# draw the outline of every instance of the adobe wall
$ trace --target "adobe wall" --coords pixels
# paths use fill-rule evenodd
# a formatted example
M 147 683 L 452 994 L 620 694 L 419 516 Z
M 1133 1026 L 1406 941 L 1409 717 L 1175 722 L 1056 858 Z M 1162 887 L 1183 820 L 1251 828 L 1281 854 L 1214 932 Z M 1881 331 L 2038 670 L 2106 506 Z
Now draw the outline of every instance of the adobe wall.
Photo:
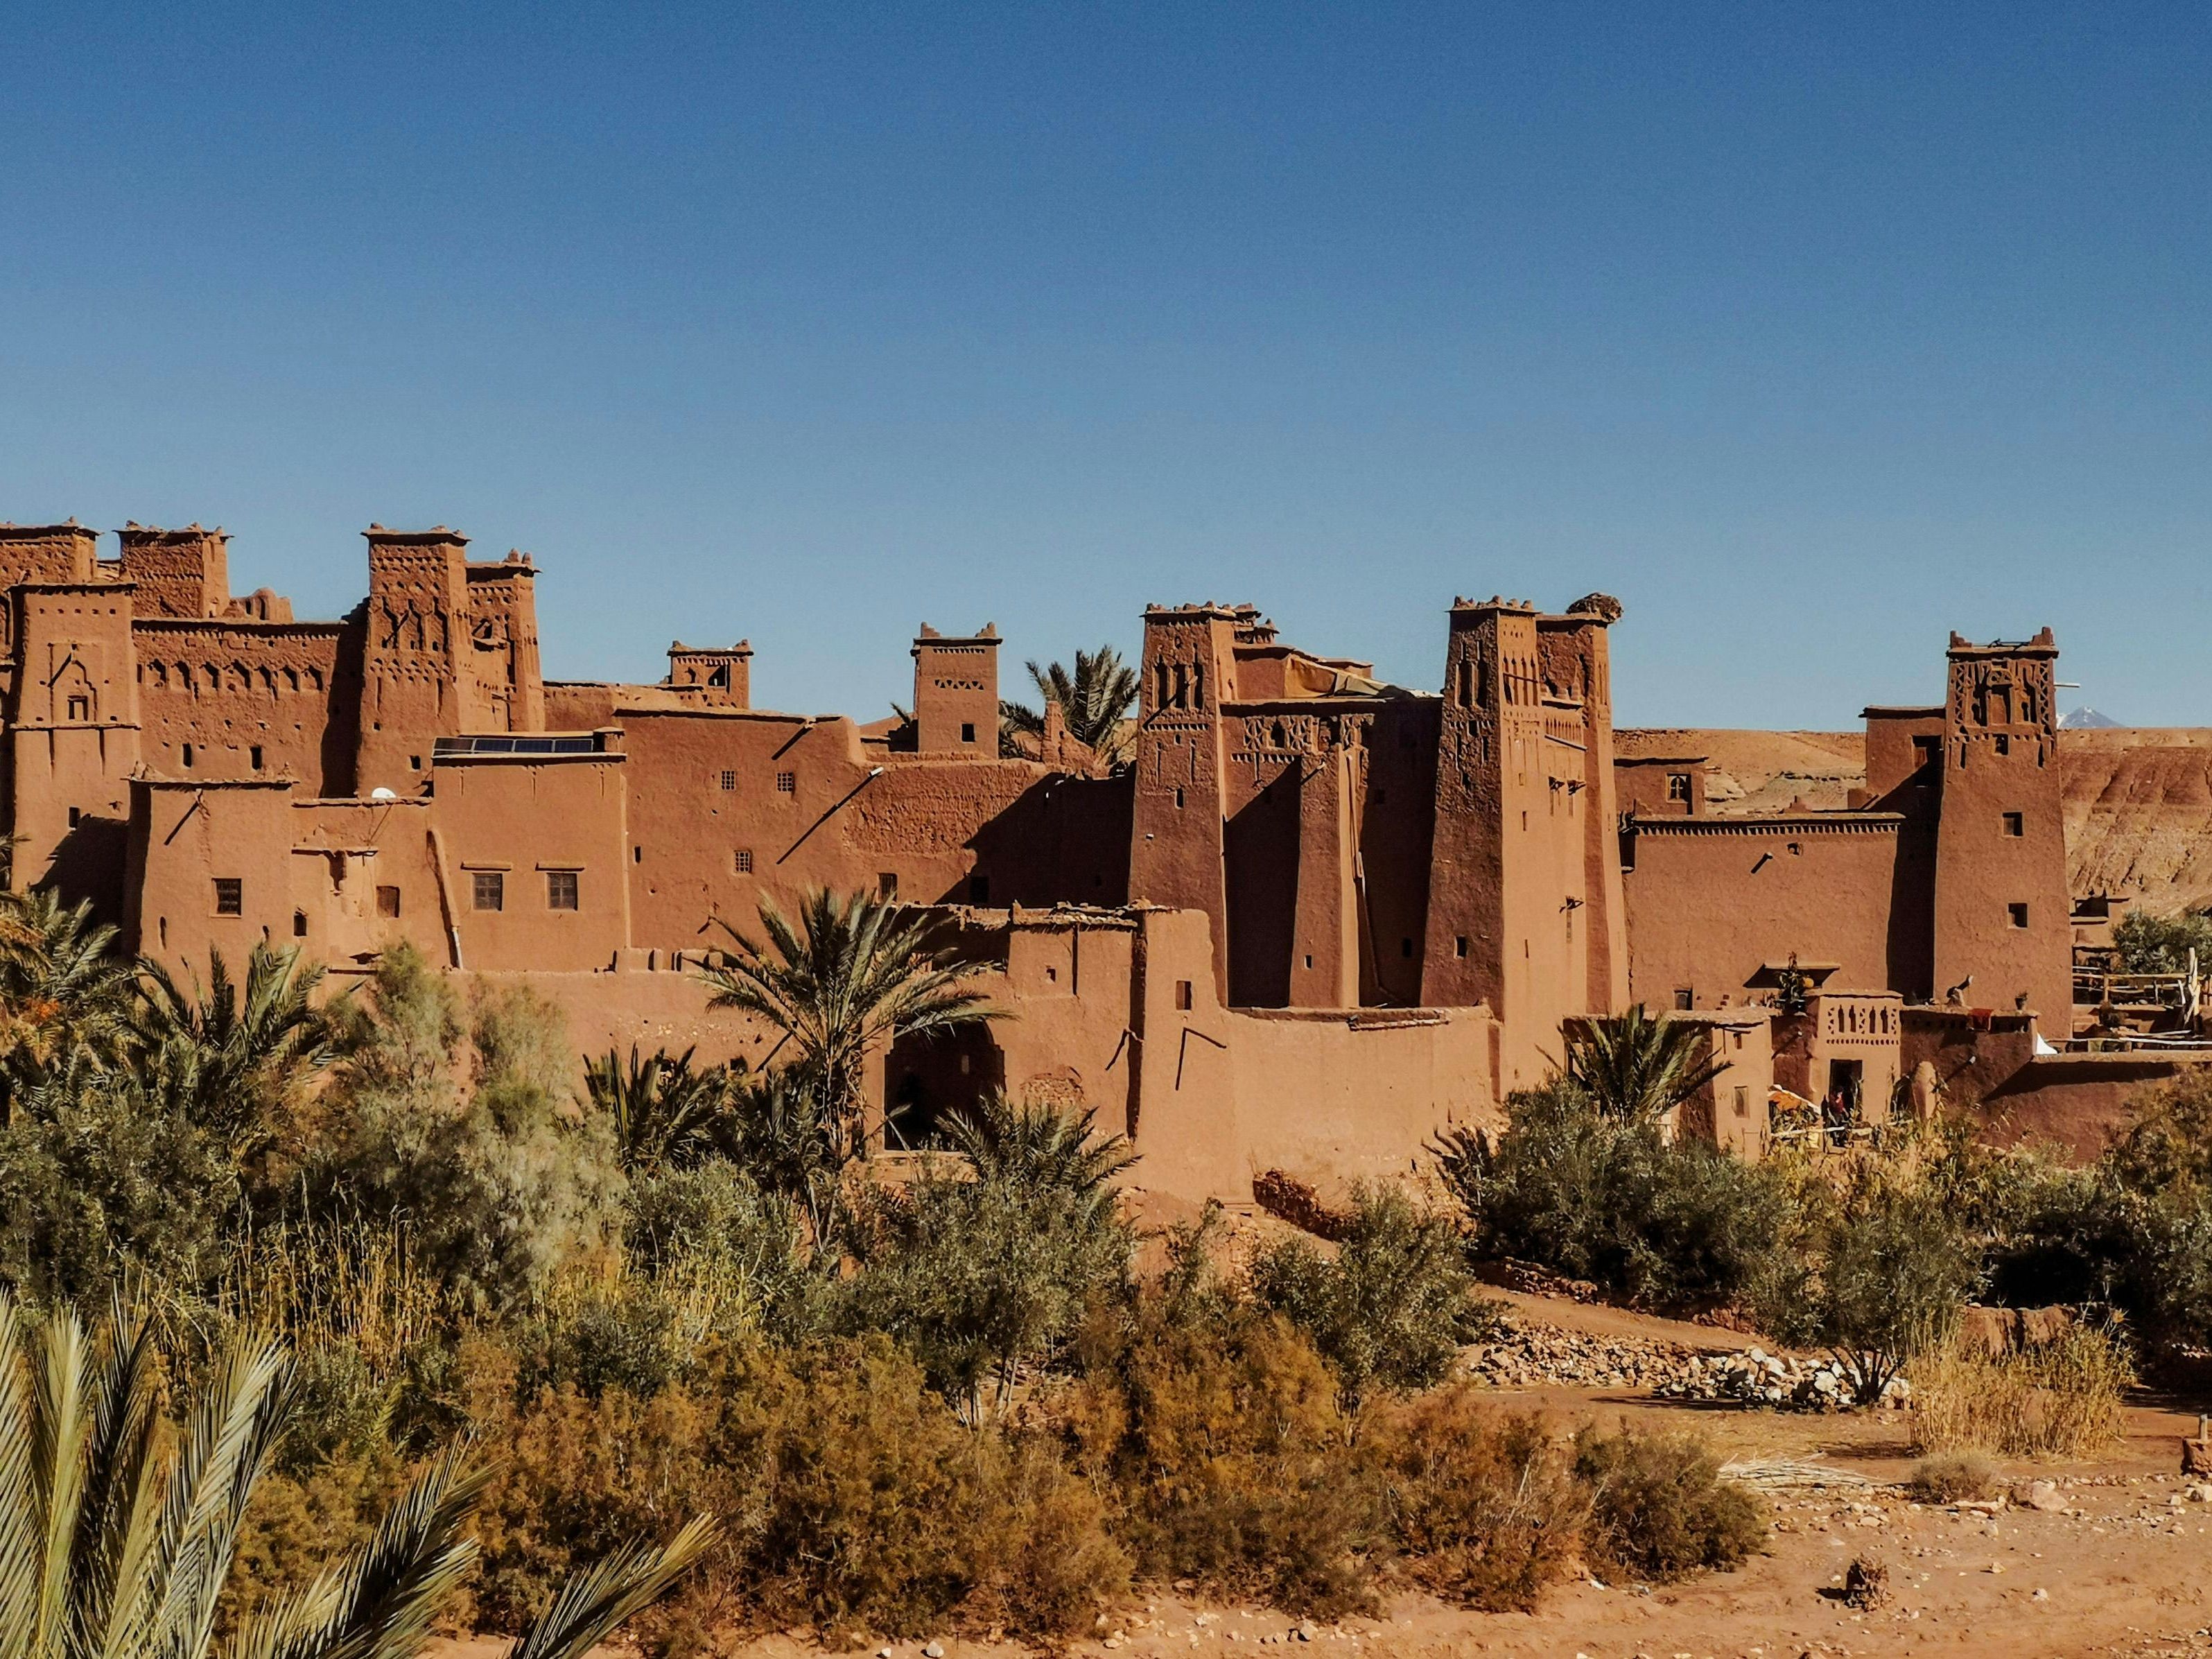
M 577 971 L 606 965 L 630 942 L 627 756 L 617 747 L 599 752 L 544 757 L 498 754 L 438 754 L 434 760 L 433 827 L 445 894 L 455 911 L 462 966 L 486 970 Z
M 351 792 L 359 684 L 348 670 L 360 647 L 360 629 L 343 623 L 270 623 L 140 617 L 132 629 L 143 729 L 142 752 L 148 765 L 166 776 L 238 780 L 259 775 L 291 777 L 312 794 L 334 798 Z
M 1768 1146 L 1769 1100 L 1779 1062 L 1774 1051 L 1775 1036 L 1769 1011 L 1759 1008 L 1733 1008 L 1724 1011 L 1666 1014 L 1666 1018 L 1687 1020 L 1704 1027 L 1708 1032 L 1707 1057 L 1722 1067 L 1697 1093 L 1676 1109 L 1674 1133 L 1708 1142 L 1749 1162 L 1764 1158 Z
M 1862 813 L 1745 819 L 1662 819 L 1638 822 L 1632 836 L 1633 864 L 1624 878 L 1629 937 L 1630 999 L 1655 1010 L 1675 1007 L 1679 991 L 1687 989 L 1700 1009 L 1762 996 L 1772 988 L 1771 968 L 1795 955 L 1807 966 L 1834 964 L 1830 981 L 1839 988 L 1887 987 L 1898 819 L 1891 815 Z
M 2076 1162 L 2091 1162 L 2130 1122 L 2131 1102 L 2142 1091 L 2212 1066 L 2212 1055 L 2068 1053 L 2034 1057 L 1981 1097 L 1978 1108 L 1983 1137 L 2000 1145 L 2041 1144 L 2058 1146 Z

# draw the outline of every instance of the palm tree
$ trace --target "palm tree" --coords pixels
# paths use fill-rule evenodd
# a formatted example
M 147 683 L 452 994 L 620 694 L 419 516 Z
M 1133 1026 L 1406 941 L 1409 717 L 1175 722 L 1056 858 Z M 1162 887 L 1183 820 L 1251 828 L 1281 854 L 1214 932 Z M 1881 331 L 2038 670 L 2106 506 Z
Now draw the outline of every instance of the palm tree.
M 240 1524 L 290 1415 L 288 1356 L 269 1339 L 240 1336 L 217 1359 L 204 1390 L 186 1401 L 179 1433 L 160 1419 L 161 1367 L 143 1315 L 119 1300 L 103 1330 L 92 1336 L 68 1309 L 33 1321 L 0 1290 L 0 1659 L 207 1659 L 214 1651 L 218 1599 L 233 1565 Z M 458 1449 L 449 1449 L 419 1476 L 367 1542 L 299 1591 L 245 1615 L 222 1650 L 228 1659 L 414 1659 L 427 1647 L 434 1617 L 471 1566 L 477 1547 L 462 1532 L 483 1485 Z M 568 1582 L 509 1659 L 576 1659 L 665 1592 L 712 1543 L 714 1523 L 699 1518 L 661 1547 L 628 1545 Z
M 1059 1194 L 1071 1213 L 1085 1221 L 1112 1209 L 1115 1201 L 1115 1178 L 1139 1161 L 1126 1138 L 1119 1134 L 1098 1135 L 1093 1108 L 1070 1115 L 1047 1104 L 1015 1104 L 996 1091 L 971 1108 L 948 1113 L 944 1139 L 951 1150 L 966 1156 L 981 1182 L 1002 1181 Z
M 1618 1016 L 1594 1017 L 1571 1024 L 1566 1030 L 1566 1077 L 1583 1091 L 1602 1115 L 1630 1121 L 1655 1121 L 1697 1093 L 1728 1067 L 1712 1054 L 1709 1033 L 1704 1027 L 1686 1022 L 1651 1018 L 1640 1003 Z
M 768 949 L 756 945 L 726 921 L 718 922 L 737 950 L 699 975 L 714 993 L 710 1006 L 754 1014 L 786 1034 L 797 1048 L 796 1066 L 829 1124 L 835 1126 L 855 1156 L 865 1146 L 859 1120 L 865 1056 L 904 1036 L 947 1032 L 1000 1017 L 971 983 L 981 969 L 955 961 L 930 945 L 927 922 L 908 909 L 860 892 L 840 897 L 817 888 L 807 892 L 795 924 L 769 901 L 758 908 Z
M 144 963 L 138 1005 L 128 1018 L 129 1031 L 143 1053 L 147 1077 L 185 1109 L 194 1122 L 223 1137 L 236 1159 L 258 1152 L 273 1132 L 277 1108 L 295 1103 L 309 1080 L 339 1057 L 343 1048 L 338 1026 L 313 996 L 325 974 L 320 965 L 299 963 L 297 951 L 253 946 L 243 986 L 234 981 L 221 953 L 210 951 L 208 985 L 186 991 L 158 963 Z
M 817 1260 L 834 1261 L 832 1246 L 842 1235 L 847 1218 L 842 1177 L 847 1168 L 861 1150 L 856 1138 L 845 1133 L 843 1118 L 832 1115 L 799 1068 L 778 1066 L 735 1081 L 726 1113 L 717 1126 L 717 1146 L 763 1190 L 787 1200 L 804 1215 Z
M 617 1048 L 586 1064 L 586 1091 L 593 1103 L 611 1114 L 622 1167 L 629 1175 L 657 1173 L 664 1168 L 690 1167 L 716 1151 L 722 1125 L 730 1110 L 735 1067 L 692 1068 L 695 1048 L 672 1058 L 661 1049 L 643 1059 L 637 1045 L 631 1046 L 626 1066 Z
M 14 1073 L 42 1067 L 65 1053 L 82 1049 L 104 1062 L 112 1060 L 124 1036 L 137 979 L 137 964 L 117 951 L 118 929 L 96 921 L 89 902 L 66 906 L 51 889 L 25 893 L 0 893 L 0 1054 Z
M 1069 735 L 1089 747 L 1103 764 L 1120 764 L 1127 759 L 1131 739 L 1125 725 L 1138 697 L 1139 684 L 1136 671 L 1124 665 L 1114 647 L 1103 645 L 1095 653 L 1077 650 L 1073 674 L 1057 660 L 1046 668 L 1031 660 L 1025 666 L 1044 702 L 1059 707 Z M 1042 733 L 1043 712 L 1010 701 L 1000 705 L 1002 723 L 1010 732 L 1033 736 Z

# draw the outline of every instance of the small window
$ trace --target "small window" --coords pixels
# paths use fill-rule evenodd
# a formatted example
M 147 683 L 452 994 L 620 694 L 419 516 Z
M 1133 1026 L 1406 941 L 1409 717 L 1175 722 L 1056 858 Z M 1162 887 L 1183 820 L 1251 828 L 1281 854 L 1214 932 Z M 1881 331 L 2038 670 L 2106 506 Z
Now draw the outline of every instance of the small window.
M 980 873 L 970 875 L 969 884 L 969 903 L 981 906 L 988 903 L 990 889 L 988 876 Z
M 2008 838 L 2024 838 L 2024 814 L 2017 811 L 2002 813 L 2002 834 Z
M 963 722 L 961 726 L 961 735 L 960 741 L 964 744 L 972 744 L 975 742 L 975 726 L 972 723 Z
M 1994 738 L 1993 747 L 1996 754 L 2001 757 L 2009 755 L 2009 736 L 2003 734 L 1998 734 Z
M 642 864 L 642 848 L 641 844 L 633 846 L 633 864 Z
M 1686 773 L 1668 773 L 1667 776 L 1667 799 L 1671 802 L 1688 803 L 1692 799 L 1692 776 Z
M 67 719 L 73 722 L 87 722 L 91 719 L 90 698 L 85 696 L 79 695 L 70 696 L 67 700 Z
M 252 745 L 249 750 L 250 767 L 254 770 L 258 771 L 264 769 L 264 750 L 261 745 Z
M 1413 942 L 1409 937 L 1401 937 L 1401 959 L 1409 959 L 1414 955 Z
M 1314 966 L 1314 957 L 1310 953 L 1306 953 L 1303 958 L 1303 963 L 1305 969 L 1311 970 Z
M 795 773 L 789 770 L 781 770 L 775 774 L 775 788 L 778 793 L 794 793 L 796 786 Z
M 1190 1011 L 1193 1006 L 1193 981 L 1182 980 L 1176 982 L 1175 999 L 1176 1008 L 1180 1011 Z
M 1177 810 L 1182 810 L 1185 805 L 1185 791 L 1182 786 L 1176 786 L 1174 791 L 1174 802 Z
M 1912 738 L 1915 769 L 1933 766 L 1940 758 L 1942 739 L 1932 736 L 1922 736 Z
M 410 755 L 408 759 L 410 770 L 418 771 L 422 770 L 422 760 L 420 755 Z
M 376 902 L 378 915 L 386 919 L 398 919 L 401 914 L 401 892 L 398 886 L 387 884 L 376 887 Z
M 726 769 L 719 773 L 719 787 L 725 792 L 733 792 L 737 787 L 737 774 L 734 769 Z
M 70 828 L 79 827 L 82 816 L 82 808 L 72 806 L 68 809 L 68 822 Z
M 194 766 L 194 746 L 190 743 L 185 743 L 181 745 L 180 757 L 181 766 L 187 770 Z
M 1693 988 L 1677 988 L 1674 994 L 1674 1006 L 1677 1011 L 1689 1011 L 1694 1008 L 1694 995 Z
M 1747 1085 L 1736 1085 L 1733 1091 L 1734 1115 L 1739 1119 L 1747 1117 L 1749 1089 Z
M 739 848 L 734 852 L 734 867 L 737 874 L 750 874 L 753 872 L 754 866 L 752 851 L 748 848 Z
M 2007 908 L 2010 926 L 2016 929 L 2027 929 L 2029 926 L 2029 906 L 2023 902 L 2014 902 L 2008 905 Z
M 579 872 L 557 870 L 546 872 L 547 908 L 554 910 L 574 911 L 579 909 Z
M 899 884 L 896 872 L 878 872 L 878 894 L 880 898 L 886 900 L 895 899 L 897 896 Z
M 215 878 L 213 882 L 216 915 L 235 916 L 242 915 L 242 878 Z
M 504 884 L 502 872 L 472 872 L 472 901 L 474 909 L 480 912 L 498 912 L 503 910 Z
M 293 921 L 293 935 L 296 938 L 306 938 L 308 932 L 308 919 L 304 910 L 295 910 Z
M 1463 935 L 1455 937 L 1455 954 L 1456 957 L 1464 958 L 1468 955 L 1468 938 Z

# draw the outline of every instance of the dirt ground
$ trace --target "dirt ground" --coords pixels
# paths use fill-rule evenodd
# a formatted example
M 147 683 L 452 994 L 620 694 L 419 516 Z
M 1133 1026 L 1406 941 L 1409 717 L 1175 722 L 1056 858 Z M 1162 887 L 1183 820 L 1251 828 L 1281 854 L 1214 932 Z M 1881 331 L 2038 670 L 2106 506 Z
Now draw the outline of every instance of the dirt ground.
M 1310 1626 L 1262 1609 L 1163 1593 L 1140 1597 L 1071 1652 L 1135 1659 L 1284 1646 L 1389 1656 L 1492 1654 L 1525 1659 L 1797 1659 L 1800 1655 L 2001 1654 L 2010 1659 L 2064 1656 L 2212 1655 L 2212 1504 L 2190 1501 L 2179 1472 L 2179 1443 L 2212 1401 L 2143 1397 L 2130 1407 L 2125 1443 L 2091 1462 L 2003 1465 L 2010 1481 L 2051 1480 L 2065 1508 L 2051 1512 L 2008 1504 L 1933 1507 L 1913 1503 L 1901 1486 L 1912 1465 L 1905 1418 L 1893 1413 L 1804 1415 L 1658 1401 L 1637 1390 L 1546 1388 L 1497 1390 L 1500 1404 L 1542 1407 L 1566 1423 L 1625 1419 L 1641 1427 L 1696 1427 L 1725 1459 L 1788 1482 L 1764 1491 L 1775 1524 L 1768 1551 L 1739 1570 L 1668 1587 L 1584 1582 L 1557 1588 L 1534 1615 L 1462 1613 L 1420 1595 L 1395 1597 L 1381 1617 Z M 1663 1337 L 1715 1349 L 1746 1345 L 1735 1334 L 1517 1294 L 1509 1297 L 1520 1314 L 1601 1334 Z M 1887 1568 L 1887 1604 L 1860 1612 L 1840 1599 L 1846 1568 L 1856 1559 Z M 1012 1659 L 1016 1646 L 939 1638 L 945 1659 Z M 795 1659 L 820 1650 L 795 1638 L 753 1643 L 747 1659 Z M 451 1644 L 441 1659 L 493 1659 L 504 1644 Z M 922 1659 L 923 1642 L 897 1642 L 884 1649 L 895 1659 Z

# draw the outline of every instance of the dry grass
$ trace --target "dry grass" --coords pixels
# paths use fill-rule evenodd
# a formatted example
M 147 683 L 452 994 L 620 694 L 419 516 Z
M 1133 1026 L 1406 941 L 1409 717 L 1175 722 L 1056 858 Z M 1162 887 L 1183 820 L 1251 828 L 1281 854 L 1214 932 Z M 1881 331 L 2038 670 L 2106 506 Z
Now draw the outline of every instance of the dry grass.
M 1978 1353 L 1955 1339 L 1915 1362 L 1911 1369 L 1917 1446 L 1923 1453 L 1976 1449 L 2007 1456 L 2082 1456 L 2115 1443 L 2123 1435 L 2124 1394 L 2136 1380 L 2124 1346 L 2112 1332 L 2076 1326 L 2048 1342 L 2012 1347 L 1995 1355 Z

